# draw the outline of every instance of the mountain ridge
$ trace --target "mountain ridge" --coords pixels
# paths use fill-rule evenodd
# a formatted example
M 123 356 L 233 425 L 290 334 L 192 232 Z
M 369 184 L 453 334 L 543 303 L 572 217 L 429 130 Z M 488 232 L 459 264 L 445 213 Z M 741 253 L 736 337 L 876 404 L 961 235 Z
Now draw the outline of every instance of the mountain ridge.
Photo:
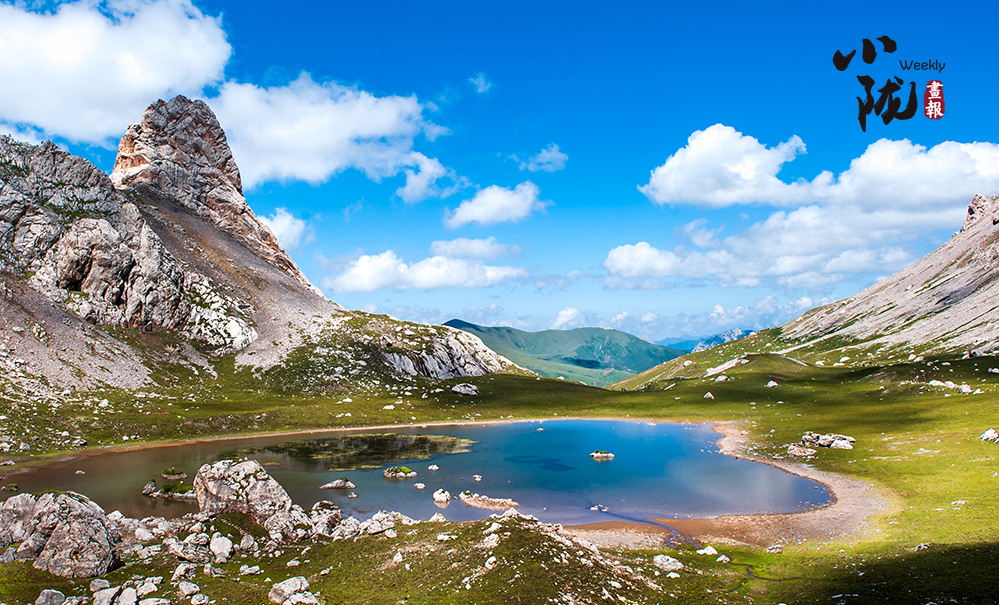
M 0 336 L 3 340 L 3 379 L 20 385 L 6 390 L 23 394 L 39 388 L 54 397 L 63 389 L 140 388 L 168 366 L 206 377 L 246 368 L 256 376 L 287 373 L 287 363 L 298 363 L 296 384 L 303 389 L 344 389 L 363 376 L 408 380 L 416 376 L 440 380 L 506 370 L 524 372 L 464 332 L 346 310 L 313 287 L 242 197 L 239 174 L 220 125 L 207 104 L 180 97 L 151 104 L 139 123 L 129 127 L 119 146 L 120 153 L 111 176 L 50 143 L 31 145 L 0 136 Z M 231 370 L 223 370 L 220 361 L 234 354 Z M 139 334 L 160 334 L 152 340 Z
M 663 362 L 681 355 L 683 351 L 653 344 L 621 331 L 602 328 L 578 328 L 570 330 L 548 330 L 537 332 L 527 332 L 504 326 L 486 327 L 453 318 L 443 325 L 467 331 L 479 337 L 487 346 L 522 366 L 549 377 L 559 377 L 604 386 Z

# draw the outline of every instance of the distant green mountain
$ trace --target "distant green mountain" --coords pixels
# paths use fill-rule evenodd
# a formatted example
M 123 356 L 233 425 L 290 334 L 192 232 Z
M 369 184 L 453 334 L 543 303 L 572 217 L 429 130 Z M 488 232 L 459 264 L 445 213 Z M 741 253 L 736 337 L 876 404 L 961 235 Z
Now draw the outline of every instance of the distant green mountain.
M 653 344 L 621 331 L 598 328 L 581 328 L 569 330 L 549 330 L 538 332 L 527 332 L 508 327 L 486 327 L 455 319 L 443 324 L 478 336 L 488 347 L 519 365 L 544 376 L 582 382 L 588 385 L 606 386 L 684 354 L 682 350 Z

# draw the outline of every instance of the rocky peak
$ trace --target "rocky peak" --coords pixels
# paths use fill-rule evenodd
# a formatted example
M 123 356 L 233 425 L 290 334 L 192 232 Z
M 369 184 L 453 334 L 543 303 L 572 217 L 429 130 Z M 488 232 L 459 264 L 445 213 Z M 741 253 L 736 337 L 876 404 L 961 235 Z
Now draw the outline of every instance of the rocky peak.
M 987 195 L 975 194 L 969 207 L 965 222 L 962 227 L 961 231 L 964 232 L 972 228 L 976 223 L 987 217 L 995 220 L 999 215 L 999 195 Z
M 122 138 L 111 179 L 116 187 L 133 191 L 152 200 L 177 202 L 239 239 L 253 251 L 299 281 L 315 294 L 322 296 L 321 292 L 312 285 L 280 245 L 270 230 L 256 217 L 243 196 L 240 175 L 220 124 L 206 103 L 178 96 L 168 101 L 159 100 L 148 107 L 140 123 L 131 125 Z

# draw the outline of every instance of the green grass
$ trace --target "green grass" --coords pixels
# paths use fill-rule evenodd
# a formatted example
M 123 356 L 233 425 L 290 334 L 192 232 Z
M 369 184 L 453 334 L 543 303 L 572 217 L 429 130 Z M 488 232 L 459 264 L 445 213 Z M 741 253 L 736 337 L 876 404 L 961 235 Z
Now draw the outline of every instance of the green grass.
M 108 390 L 96 396 L 109 399 L 109 412 L 70 403 L 54 412 L 42 404 L 6 398 L 7 432 L 49 435 L 43 426 L 83 434 L 92 445 L 122 445 L 120 435 L 139 435 L 142 442 L 326 428 L 561 417 L 616 418 L 685 422 L 738 421 L 749 433 L 756 456 L 780 457 L 806 431 L 843 433 L 857 438 L 854 451 L 821 449 L 811 463 L 819 469 L 862 479 L 888 494 L 893 506 L 869 521 L 869 532 L 842 540 L 786 545 L 783 555 L 771 555 L 755 549 L 721 549 L 737 563 L 751 565 L 753 578 L 743 566 L 706 563 L 682 551 L 662 551 L 698 565 L 704 575 L 685 573 L 668 587 L 680 601 L 697 602 L 710 590 L 730 602 L 797 603 L 856 602 L 989 602 L 999 534 L 999 515 L 995 515 L 999 446 L 979 442 L 977 436 L 997 423 L 994 411 L 999 403 L 999 377 L 985 370 L 999 366 L 999 359 L 930 360 L 882 365 L 865 354 L 849 355 L 872 365 L 831 367 L 844 353 L 820 353 L 827 367 L 800 364 L 780 355 L 754 353 L 789 345 L 772 331 L 729 344 L 675 361 L 635 377 L 611 391 L 555 380 L 502 374 L 440 382 L 418 379 L 396 384 L 382 376 L 378 385 L 361 388 L 341 385 L 321 392 L 278 384 L 282 379 L 305 385 L 304 371 L 290 364 L 273 376 L 254 377 L 252 368 L 235 371 L 230 357 L 216 363 L 219 380 L 203 382 L 188 369 L 157 362 L 157 347 L 174 346 L 166 336 L 141 335 L 157 373 L 156 397 L 138 399 L 132 392 Z M 400 533 L 399 543 L 375 539 L 324 546 L 323 555 L 313 554 L 312 574 L 320 562 L 337 570 L 315 580 L 329 603 L 355 602 L 363 589 L 371 591 L 371 602 L 530 602 L 530 594 L 557 597 L 555 587 L 595 581 L 590 568 L 563 573 L 526 550 L 520 576 L 499 574 L 467 590 L 454 584 L 471 572 L 470 551 L 439 549 L 406 572 L 381 566 L 400 546 L 424 544 L 430 531 L 462 532 L 479 524 L 417 527 L 414 535 Z M 24 565 L 0 566 L 0 602 L 32 601 L 46 576 Z M 228 598 L 264 599 L 265 588 L 256 577 L 240 584 Z M 727 370 L 725 383 L 704 377 L 705 370 L 744 354 L 749 362 Z M 985 392 L 974 396 L 926 385 L 931 380 L 966 383 Z M 41 464 L 52 451 L 40 440 L 32 455 L 11 455 L 23 464 Z M 449 386 L 467 381 L 479 386 L 479 397 L 455 397 Z M 653 598 L 637 588 L 625 593 L 635 602 Z M 621 552 L 625 560 L 643 559 L 643 552 Z M 31 599 L 9 596 L 26 589 Z M 230 534 L 247 530 L 231 524 Z M 926 550 L 913 550 L 921 543 L 931 544 Z

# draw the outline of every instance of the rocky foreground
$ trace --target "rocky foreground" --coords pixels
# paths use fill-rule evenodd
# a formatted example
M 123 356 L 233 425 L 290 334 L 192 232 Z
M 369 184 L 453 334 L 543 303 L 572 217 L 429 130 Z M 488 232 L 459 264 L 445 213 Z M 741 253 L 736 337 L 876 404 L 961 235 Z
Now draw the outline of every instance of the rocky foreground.
M 564 531 L 561 526 L 545 524 L 511 509 L 481 522 L 454 524 L 437 515 L 425 523 L 398 513 L 381 511 L 369 519 L 343 518 L 335 505 L 322 500 L 307 511 L 292 503 L 286 491 L 254 460 L 225 460 L 201 467 L 193 482 L 201 512 L 176 519 L 157 517 L 131 519 L 116 511 L 108 514 L 84 495 L 71 492 L 16 495 L 0 505 L 0 561 L 8 565 L 27 564 L 51 574 L 57 588 L 41 586 L 31 597 L 41 604 L 158 605 L 185 603 L 245 602 L 225 586 L 257 602 L 265 595 L 272 602 L 286 605 L 326 602 L 319 587 L 347 579 L 337 577 L 336 543 L 394 554 L 369 571 L 379 575 L 395 567 L 412 573 L 411 582 L 441 581 L 427 590 L 464 593 L 508 575 L 513 586 L 539 556 L 543 569 L 563 567 L 575 571 L 558 589 L 566 596 L 565 603 L 594 603 L 660 593 L 660 581 L 678 578 L 685 565 L 669 555 L 657 554 L 637 569 L 603 554 L 593 545 Z M 439 578 L 440 565 L 446 562 L 463 577 Z M 424 576 L 418 571 L 425 566 L 436 571 Z M 56 582 L 57 577 L 87 581 Z

